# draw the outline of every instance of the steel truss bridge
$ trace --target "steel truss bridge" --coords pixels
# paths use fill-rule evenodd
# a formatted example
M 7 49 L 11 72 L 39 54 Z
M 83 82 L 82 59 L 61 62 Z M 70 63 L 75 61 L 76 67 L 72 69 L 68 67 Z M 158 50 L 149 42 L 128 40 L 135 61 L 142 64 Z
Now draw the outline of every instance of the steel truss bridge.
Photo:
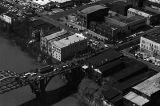
M 18 74 L 14 72 L 5 70 L 1 70 L 0 73 L 0 94 L 3 94 L 12 90 L 28 85 L 30 86 L 33 93 L 38 94 L 45 93 L 45 89 L 50 80 L 54 77 L 58 75 L 63 75 L 68 81 L 69 82 L 78 80 L 80 83 L 80 81 L 84 76 L 82 75 L 83 73 L 80 66 L 78 65 L 74 65 L 76 66 L 61 68 L 56 68 L 52 66 L 49 70 L 44 70 L 48 72 L 42 74 L 37 70 L 20 74 Z M 72 79 L 72 78 L 74 75 L 76 79 Z M 78 78 L 79 75 L 82 78 Z M 78 73 L 78 74 L 75 73 L 79 72 Z M 39 70 L 41 70 L 40 68 Z

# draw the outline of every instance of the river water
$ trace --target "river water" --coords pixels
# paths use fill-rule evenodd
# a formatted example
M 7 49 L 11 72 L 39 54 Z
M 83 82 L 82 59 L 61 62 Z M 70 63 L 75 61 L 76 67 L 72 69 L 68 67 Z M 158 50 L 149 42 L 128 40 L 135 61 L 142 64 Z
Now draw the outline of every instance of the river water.
M 8 92 L 2 95 L 0 95 L 0 106 L 77 106 L 77 100 L 74 95 L 67 97 L 62 97 L 62 95 L 63 95 L 71 89 L 64 88 L 63 90 L 55 91 L 50 94 L 52 96 L 48 96 L 48 98 L 47 98 L 49 103 L 43 104 L 40 103 L 35 100 L 35 96 L 31 91 L 30 87 L 28 86 L 24 86 L 26 87 L 19 88 L 15 90 Z M 34 69 L 38 66 L 32 58 L 27 55 L 28 54 L 20 50 L 20 48 L 15 45 L 8 40 L 1 36 L 0 35 L 0 69 L 10 70 L 16 72 L 16 73 L 20 73 L 25 72 L 29 70 Z M 47 91 L 51 91 L 50 92 L 54 89 L 55 89 L 64 84 L 63 81 L 58 79 L 60 77 L 58 76 L 54 78 L 53 78 L 47 87 Z M 1 35 L 2 35 L 2 33 L 0 34 Z M 55 100 L 56 99 L 58 100 Z

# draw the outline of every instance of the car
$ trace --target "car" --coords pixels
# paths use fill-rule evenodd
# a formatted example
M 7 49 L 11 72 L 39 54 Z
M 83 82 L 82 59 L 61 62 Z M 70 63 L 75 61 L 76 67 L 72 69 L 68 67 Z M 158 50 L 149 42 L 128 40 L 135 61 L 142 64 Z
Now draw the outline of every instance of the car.
M 117 42 L 120 44 L 124 42 L 122 41 Z

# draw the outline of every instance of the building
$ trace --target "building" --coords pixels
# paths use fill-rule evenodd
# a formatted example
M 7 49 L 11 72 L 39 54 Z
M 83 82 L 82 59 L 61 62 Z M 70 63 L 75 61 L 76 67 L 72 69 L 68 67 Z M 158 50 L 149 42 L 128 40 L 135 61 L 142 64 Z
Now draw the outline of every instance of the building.
M 159 23 L 160 14 L 158 14 L 154 12 L 147 10 L 143 9 L 139 10 L 141 9 L 129 8 L 127 13 L 127 17 L 136 16 L 136 15 L 144 17 L 147 19 L 146 24 L 149 25 L 153 25 Z
M 60 61 L 63 61 L 70 58 L 74 57 L 76 54 L 77 53 L 86 49 L 87 47 L 87 38 L 85 37 L 81 34 L 75 33 L 75 34 L 64 38 L 56 41 L 51 42 L 50 45 L 49 52 L 47 53 L 50 53 L 52 57 Z
M 149 58 L 153 57 L 153 59 L 150 59 L 155 62 L 155 61 L 159 63 L 160 61 L 160 38 L 159 40 L 160 35 L 159 37 L 160 33 L 159 30 L 156 32 L 151 34 L 145 35 L 147 36 L 142 36 L 140 40 L 140 51 L 145 54 L 143 55 L 144 59 L 145 57 L 149 57 Z
M 45 5 L 51 2 L 54 2 L 63 3 L 71 0 L 28 0 L 26 1 L 30 2 L 40 5 Z
M 160 78 L 159 80 L 160 76 L 160 73 L 157 74 L 151 77 L 137 85 L 133 87 L 132 88 L 132 89 L 128 94 L 124 96 L 124 102 L 125 106 L 133 106 L 134 103 L 135 105 L 136 106 L 159 106 L 160 104 L 158 101 L 160 100 L 159 97 L 160 97 L 159 93 L 160 89 L 160 83 L 159 85 Z M 147 105 L 150 103 L 152 105 Z
M 124 105 L 125 106 L 147 106 L 147 104 L 149 101 L 150 100 L 146 98 L 131 91 L 129 93 L 124 96 L 124 101 L 123 99 Z
M 142 7 L 143 6 L 143 2 L 146 0 L 127 0 L 128 4 L 129 3 L 134 7 Z
M 145 0 L 144 4 L 144 8 L 147 10 L 154 12 L 158 14 L 160 14 L 160 6 L 158 1 L 154 0 Z
M 74 6 L 74 2 L 70 0 L 67 0 L 69 1 L 59 3 L 59 7 L 63 9 L 70 8 Z
M 107 49 L 107 50 L 90 58 L 86 60 L 86 64 L 90 65 L 96 68 L 99 66 L 100 66 L 108 62 L 109 62 L 120 59 L 120 58 L 124 56 L 122 54 L 118 52 L 113 49 Z
M 127 14 L 127 10 L 132 7 L 132 5 L 123 1 L 116 1 L 118 2 L 114 2 L 113 1 L 112 6 L 110 10 L 118 13 L 119 14 L 126 16 Z
M 149 71 L 147 65 L 144 64 L 136 60 L 130 59 L 124 56 L 120 58 L 116 58 L 116 56 L 112 61 L 106 62 L 104 62 L 99 61 L 99 58 L 97 58 L 97 61 L 92 63 L 94 63 L 97 65 L 92 66 L 94 69 L 91 74 L 88 75 L 88 78 L 91 79 L 101 86 L 98 88 L 95 87 L 95 89 L 90 89 L 89 90 L 90 86 L 88 86 L 88 90 L 84 89 L 83 90 L 82 94 L 89 93 L 89 94 L 91 98 L 88 98 L 88 101 L 91 101 L 97 105 L 95 106 L 104 106 L 108 105 L 115 106 L 124 106 L 123 103 L 123 96 L 121 95 L 125 95 L 137 84 L 138 84 L 151 76 L 152 76 L 156 73 L 154 72 Z M 103 75 L 99 78 L 99 77 L 98 76 L 96 81 L 94 78 L 95 74 L 92 73 L 95 71 L 98 73 L 100 73 Z M 89 70 L 84 70 L 87 72 L 90 70 L 88 69 Z M 84 98 L 86 98 L 86 95 L 84 95 Z M 144 101 L 140 104 L 142 104 L 146 101 Z M 106 51 L 106 55 L 108 55 Z M 101 79 L 99 81 L 98 78 Z M 142 97 L 142 99 L 140 98 L 142 101 L 143 99 Z M 99 54 L 97 57 L 100 56 Z M 112 56 L 109 57 L 113 58 Z M 105 57 L 103 60 L 106 59 Z M 102 55 L 101 58 L 103 58 Z M 138 99 L 137 97 L 136 101 Z M 130 105 L 125 105 L 128 106 Z
M 91 22 L 90 25 L 90 29 L 103 36 L 107 38 L 111 41 L 115 42 L 115 41 L 123 39 L 128 36 L 129 36 L 130 33 L 145 25 L 146 25 L 146 19 L 142 17 L 138 16 L 135 16 L 127 18 L 127 17 L 117 14 L 112 15 L 112 12 L 111 14 L 109 13 L 110 14 L 106 17 L 105 18 L 105 23 L 102 23 L 98 24 L 100 23 Z
M 105 23 L 112 26 L 117 26 L 117 29 L 113 29 L 112 34 L 112 36 L 116 36 L 115 39 L 122 39 L 126 37 L 124 36 L 122 36 L 123 34 L 127 34 L 126 35 L 139 28 L 140 27 L 144 26 L 146 22 L 146 19 L 142 17 L 138 16 L 127 17 L 123 16 L 116 14 L 118 15 L 114 15 L 110 14 L 112 15 L 109 14 L 106 18 L 105 16 Z M 118 34 L 121 34 L 122 34 L 120 37 L 120 35 L 118 37 Z
M 60 31 L 59 31 L 55 33 L 53 33 L 47 36 L 41 37 L 40 44 L 40 46 L 41 50 L 45 52 L 46 53 L 48 53 L 49 43 L 53 41 L 55 41 L 55 39 L 58 39 L 56 38 L 63 36 L 61 35 L 67 34 L 67 31 L 66 30 L 62 30 Z M 51 53 L 50 52 L 50 54 L 51 54 Z
M 160 0 L 147 0 L 154 3 L 160 4 Z
M 89 23 L 92 21 L 104 21 L 104 15 L 105 17 L 108 13 L 109 8 L 106 7 L 101 5 L 95 5 L 84 9 L 80 11 L 78 11 L 78 20 L 81 24 L 83 26 L 87 28 L 89 28 Z

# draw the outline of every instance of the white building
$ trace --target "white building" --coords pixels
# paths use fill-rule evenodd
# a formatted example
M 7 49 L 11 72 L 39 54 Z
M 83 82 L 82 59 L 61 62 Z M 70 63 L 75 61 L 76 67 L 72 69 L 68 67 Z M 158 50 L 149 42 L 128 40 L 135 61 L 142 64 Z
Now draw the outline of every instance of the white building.
M 44 5 L 50 2 L 54 2 L 63 3 L 68 1 L 72 1 L 70 0 L 29 0 L 32 2 L 40 5 Z
M 148 1 L 160 4 L 160 0 L 148 0 Z
M 87 44 L 87 38 L 85 37 L 81 34 L 75 33 L 75 34 L 59 40 L 58 41 L 54 41 L 52 42 L 50 47 L 49 50 L 49 51 L 53 58 L 58 59 L 56 60 L 62 61 L 69 58 L 74 56 L 74 55 L 80 51 L 84 50 L 85 48 L 86 50 Z
M 47 53 L 48 52 L 48 48 L 49 42 L 56 40 L 56 38 L 57 38 L 67 33 L 67 31 L 63 29 L 63 30 L 60 31 L 49 35 L 47 36 L 41 37 L 40 46 L 41 50 Z
M 149 58 L 150 57 L 157 57 L 155 58 L 160 59 L 160 38 L 159 34 L 151 34 L 153 35 L 142 37 L 141 36 L 140 43 L 140 48 L 141 52 L 143 52 L 147 54 Z
M 143 106 L 150 101 L 146 98 L 131 91 L 129 93 L 124 96 L 124 101 L 125 99 L 124 106 Z

